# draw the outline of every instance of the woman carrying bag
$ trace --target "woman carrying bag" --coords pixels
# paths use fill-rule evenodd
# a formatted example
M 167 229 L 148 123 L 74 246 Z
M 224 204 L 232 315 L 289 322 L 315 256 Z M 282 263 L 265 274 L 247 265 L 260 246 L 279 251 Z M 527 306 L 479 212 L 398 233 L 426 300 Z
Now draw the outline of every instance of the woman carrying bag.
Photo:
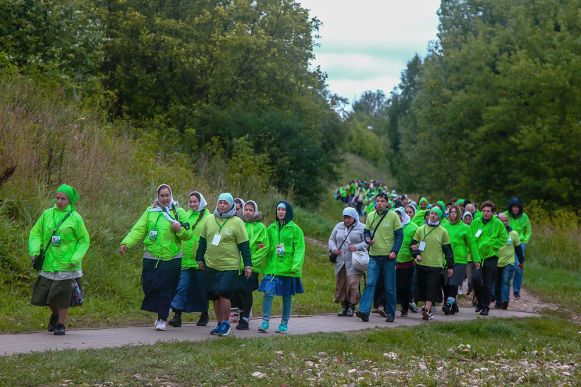
M 51 313 L 48 325 L 48 331 L 58 335 L 65 335 L 65 324 L 68 314 L 68 307 L 82 304 L 81 280 L 82 274 L 82 261 L 90 245 L 90 238 L 82 218 L 75 210 L 74 204 L 78 199 L 78 193 L 73 187 L 63 184 L 56 191 L 56 201 L 55 206 L 44 211 L 31 230 L 29 238 L 29 252 L 34 261 L 34 267 L 40 272 L 33 290 L 31 304 L 37 306 L 49 306 Z
M 355 307 L 360 299 L 359 285 L 361 276 L 364 273 L 354 267 L 352 258 L 355 252 L 367 248 L 367 244 L 364 239 L 364 225 L 359 220 L 359 216 L 356 210 L 351 207 L 346 207 L 343 211 L 343 222 L 338 223 L 334 228 L 329 238 L 328 245 L 332 257 L 334 258 L 336 283 L 335 292 L 335 302 L 342 304 L 342 311 L 337 315 L 351 317 L 355 314 Z

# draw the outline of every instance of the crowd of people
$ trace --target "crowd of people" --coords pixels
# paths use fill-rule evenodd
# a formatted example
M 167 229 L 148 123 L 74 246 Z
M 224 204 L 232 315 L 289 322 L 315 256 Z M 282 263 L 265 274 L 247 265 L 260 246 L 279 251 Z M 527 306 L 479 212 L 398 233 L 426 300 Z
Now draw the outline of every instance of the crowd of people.
M 398 303 L 403 317 L 418 310 L 417 303 L 423 302 L 422 317 L 426 320 L 433 320 L 435 304 L 442 303 L 445 315 L 459 313 L 457 297 L 464 281 L 468 284 L 468 293 L 473 292 L 476 312 L 486 316 L 493 301 L 495 308 L 508 309 L 511 280 L 514 297 L 519 298 L 525 249 L 531 235 L 530 222 L 519 199 L 512 198 L 505 212 L 497 212 L 494 203 L 485 200 L 479 207 L 464 198 L 430 204 L 424 196 L 416 203 L 407 196 L 391 192 L 378 180 L 352 182 L 337 191 L 337 198 L 345 203 L 343 218 L 332 230 L 328 244 L 336 278 L 334 300 L 342 306 L 339 316 L 356 316 L 368 322 L 373 308 L 390 322 L 394 321 Z M 197 326 L 206 326 L 209 322 L 209 300 L 213 305 L 218 324 L 209 333 L 225 337 L 231 332 L 230 313 L 233 306 L 242 311 L 236 329 L 249 330 L 254 291 L 263 292 L 262 319 L 257 331 L 268 332 L 274 296 L 282 297 L 282 318 L 276 332 L 286 334 L 292 311 L 293 296 L 304 292 L 301 278 L 305 253 L 304 231 L 294 222 L 293 206 L 287 201 L 277 202 L 273 222 L 266 227 L 256 201 L 234 198 L 229 192 L 218 195 L 215 210 L 209 211 L 204 195 L 196 190 L 189 193 L 187 210 L 179 206 L 169 185 L 163 183 L 156 190 L 152 204 L 148 206 L 120 244 L 119 253 L 123 255 L 136 246 L 143 244 L 142 275 L 142 309 L 156 314 L 154 329 L 160 331 L 181 326 L 183 313 L 200 313 Z M 30 231 L 29 253 L 39 274 L 32 292 L 32 305 L 50 307 L 48 331 L 63 336 L 69 308 L 83 304 L 82 261 L 90 246 L 89 234 L 75 206 L 80 194 L 72 187 L 64 184 L 56 190 L 54 207 L 45 210 Z M 365 278 L 365 289 L 360 293 L 361 278 Z M 365 224 L 359 220 L 362 215 L 366 216 Z
M 511 198 L 505 211 L 498 211 L 492 201 L 484 201 L 479 206 L 466 199 L 453 199 L 447 202 L 440 200 L 431 205 L 426 197 L 420 197 L 417 203 L 405 195 L 399 195 L 372 179 L 369 184 L 363 179 L 340 187 L 336 192 L 336 199 L 344 202 L 343 221 L 336 225 L 330 236 L 328 245 L 335 265 L 336 286 L 335 301 L 343 306 L 338 316 L 351 316 L 355 314 L 363 321 L 369 321 L 372 306 L 389 322 L 394 322 L 397 303 L 404 318 L 409 311 L 418 312 L 417 303 L 423 301 L 422 316 L 426 321 L 434 319 L 434 306 L 441 302 L 443 312 L 447 315 L 459 313 L 458 294 L 462 291 L 464 282 L 468 287 L 467 295 L 473 294 L 473 304 L 477 313 L 487 316 L 491 306 L 497 309 L 507 309 L 509 305 L 511 281 L 514 299 L 520 298 L 525 248 L 531 237 L 531 223 L 518 198 Z M 368 198 L 371 192 L 373 204 L 365 207 L 366 220 L 364 226 L 359 219 L 361 212 L 354 207 L 362 198 Z M 367 268 L 353 268 L 362 251 L 367 255 Z M 367 270 L 364 291 L 359 293 L 360 279 Z M 354 310 L 360 300 L 359 311 Z

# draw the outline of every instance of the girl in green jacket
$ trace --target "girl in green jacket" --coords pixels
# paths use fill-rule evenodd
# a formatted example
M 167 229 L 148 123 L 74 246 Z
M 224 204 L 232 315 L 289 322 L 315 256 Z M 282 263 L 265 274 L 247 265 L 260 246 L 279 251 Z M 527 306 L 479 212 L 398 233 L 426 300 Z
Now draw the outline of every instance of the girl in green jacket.
M 261 221 L 261 214 L 255 201 L 250 200 L 245 202 L 243 215 L 250 246 L 252 265 L 252 273 L 250 277 L 240 276 L 241 284 L 240 299 L 240 303 L 242 310 L 241 317 L 236 329 L 243 330 L 248 330 L 251 310 L 253 305 L 253 293 L 258 287 L 258 276 L 262 272 L 265 261 L 269 254 L 270 245 L 267 228 Z
M 280 201 L 276 208 L 276 221 L 269 226 L 268 230 L 271 246 L 264 270 L 265 276 L 259 285 L 259 291 L 264 292 L 263 311 L 263 320 L 258 331 L 265 333 L 269 329 L 269 325 L 274 295 L 282 296 L 283 304 L 283 309 L 281 322 L 276 332 L 285 334 L 288 330 L 288 322 L 291 316 L 292 304 L 292 296 L 298 293 L 305 293 L 301 281 L 305 250 L 304 234 L 300 227 L 293 222 L 294 215 L 292 206 L 287 201 Z
M 187 214 L 173 199 L 171 187 L 164 183 L 157 188 L 157 197 L 152 206 L 148 207 L 121 243 L 119 250 L 122 256 L 127 250 L 142 242 L 144 246 L 142 278 L 142 285 L 144 296 L 141 309 L 152 312 L 157 313 L 157 318 L 154 324 L 154 328 L 159 331 L 166 331 L 170 305 L 175 294 L 180 276 L 182 257 L 182 242 L 192 238 L 192 234 L 186 221 Z
M 190 209 L 186 213 L 185 221 L 190 225 L 190 231 L 192 234 L 192 238 L 182 243 L 183 253 L 180 278 L 178 284 L 176 293 L 171 303 L 171 308 L 174 312 L 174 318 L 169 321 L 169 325 L 176 327 L 180 327 L 182 323 L 181 316 L 183 312 L 189 313 L 196 312 L 202 312 L 196 326 L 206 326 L 209 320 L 208 313 L 208 300 L 206 292 L 206 285 L 204 279 L 205 275 L 195 260 L 196 253 L 200 238 L 200 232 L 210 212 L 206 209 L 207 203 L 203 195 L 199 191 L 194 191 L 189 194 L 188 204 Z
M 65 335 L 65 325 L 69 306 L 75 306 L 82 303 L 82 296 L 80 280 L 82 276 L 82 261 L 89 247 L 90 239 L 82 218 L 75 210 L 74 204 L 78 199 L 78 193 L 73 187 L 63 184 L 56 191 L 56 201 L 55 206 L 44 211 L 31 230 L 28 243 L 29 253 L 33 260 L 37 259 L 42 249 L 44 253 L 44 261 L 33 290 L 31 304 L 37 306 L 49 306 L 51 313 L 48 325 L 48 331 L 58 335 Z

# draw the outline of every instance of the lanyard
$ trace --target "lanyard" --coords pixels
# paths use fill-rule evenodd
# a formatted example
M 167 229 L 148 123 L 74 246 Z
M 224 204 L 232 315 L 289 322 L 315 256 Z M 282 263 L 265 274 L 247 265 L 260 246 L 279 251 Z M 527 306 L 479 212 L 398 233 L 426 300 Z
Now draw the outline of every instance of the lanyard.
M 163 214 L 159 213 L 154 226 L 154 230 L 158 229 L 157 228 L 157 226 L 160 216 Z
M 215 221 L 219 228 L 219 233 L 220 235 L 221 231 L 229 219 L 228 217 L 220 226 L 220 224 L 216 218 L 215 217 Z
M 424 228 L 424 236 L 422 240 L 424 240 L 425 241 L 428 235 L 429 236 L 437 227 L 438 226 L 434 227 L 426 234 L 425 232 L 426 228 Z

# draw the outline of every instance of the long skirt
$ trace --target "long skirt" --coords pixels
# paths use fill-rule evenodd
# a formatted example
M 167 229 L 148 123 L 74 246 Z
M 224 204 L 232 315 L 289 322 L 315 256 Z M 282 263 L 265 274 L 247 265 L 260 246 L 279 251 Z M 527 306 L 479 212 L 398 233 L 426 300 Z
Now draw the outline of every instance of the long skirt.
M 418 265 L 417 264 L 415 273 L 417 282 L 416 283 L 416 293 L 414 296 L 416 301 L 430 301 L 434 303 L 441 302 L 442 300 L 442 291 L 441 287 L 442 281 L 442 268 L 435 268 Z
M 208 297 L 206 291 L 205 276 L 202 270 L 191 268 L 182 269 L 179 282 L 177 287 L 177 291 L 171 303 L 171 309 L 175 311 L 178 310 L 188 313 L 195 312 L 208 312 Z
M 141 307 L 144 310 L 156 313 L 162 318 L 167 318 L 169 311 L 171 302 L 176 293 L 181 271 L 181 258 L 172 259 L 168 261 L 143 258 L 142 287 L 144 294 L 144 298 Z

